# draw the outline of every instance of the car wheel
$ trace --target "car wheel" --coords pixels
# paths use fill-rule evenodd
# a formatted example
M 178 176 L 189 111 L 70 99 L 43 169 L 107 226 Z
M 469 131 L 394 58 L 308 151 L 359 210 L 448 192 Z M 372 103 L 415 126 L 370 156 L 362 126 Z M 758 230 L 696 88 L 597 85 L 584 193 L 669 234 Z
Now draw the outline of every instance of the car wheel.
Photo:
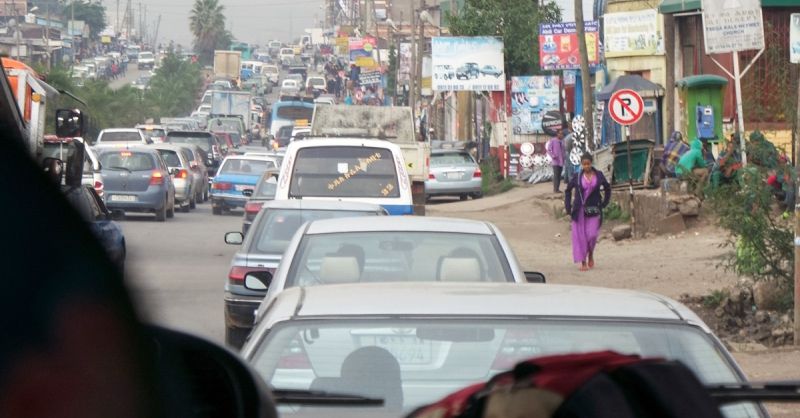
M 481 192 L 474 192 L 476 193 L 472 193 L 471 196 L 474 199 L 479 199 L 483 197 L 483 193 Z
M 160 209 L 156 211 L 156 221 L 161 222 L 166 222 L 167 204 L 165 201 L 164 203 Z
M 227 345 L 238 350 L 243 346 L 246 339 L 251 330 L 233 327 L 226 327 L 225 334 L 225 341 Z
M 212 207 L 212 214 L 215 215 L 221 215 L 222 213 L 222 207 L 216 206 L 218 207 Z
M 461 194 L 459 197 L 461 201 L 464 201 L 468 199 L 468 195 L 466 194 Z
M 191 204 L 190 202 L 186 202 L 186 204 L 182 206 L 181 207 L 181 211 L 185 213 L 189 213 L 191 208 Z
M 175 212 L 175 203 L 173 199 L 171 206 L 170 207 L 166 212 L 166 217 L 169 218 L 174 218 Z

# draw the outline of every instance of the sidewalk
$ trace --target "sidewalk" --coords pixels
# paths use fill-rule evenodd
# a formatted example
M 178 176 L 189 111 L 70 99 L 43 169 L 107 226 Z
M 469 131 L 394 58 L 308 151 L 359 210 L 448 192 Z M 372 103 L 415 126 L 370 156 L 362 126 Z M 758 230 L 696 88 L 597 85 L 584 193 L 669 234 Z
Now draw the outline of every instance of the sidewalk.
M 433 214 L 443 214 L 473 212 L 480 212 L 498 209 L 522 202 L 531 200 L 548 195 L 553 195 L 552 190 L 552 182 L 530 185 L 526 183 L 519 185 L 507 192 L 479 199 L 435 204 L 430 204 L 426 206 L 426 212 Z

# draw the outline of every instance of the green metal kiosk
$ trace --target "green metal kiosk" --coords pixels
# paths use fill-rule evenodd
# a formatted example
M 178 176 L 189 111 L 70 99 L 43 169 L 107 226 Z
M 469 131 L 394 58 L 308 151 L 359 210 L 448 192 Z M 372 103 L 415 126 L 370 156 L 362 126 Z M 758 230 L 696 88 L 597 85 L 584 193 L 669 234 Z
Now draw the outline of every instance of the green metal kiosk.
M 679 129 L 686 139 L 700 138 L 705 143 L 716 143 L 723 139 L 722 120 L 724 89 L 728 82 L 726 78 L 715 75 L 696 75 L 684 78 L 676 82 L 679 91 L 680 109 L 682 113 L 682 122 Z

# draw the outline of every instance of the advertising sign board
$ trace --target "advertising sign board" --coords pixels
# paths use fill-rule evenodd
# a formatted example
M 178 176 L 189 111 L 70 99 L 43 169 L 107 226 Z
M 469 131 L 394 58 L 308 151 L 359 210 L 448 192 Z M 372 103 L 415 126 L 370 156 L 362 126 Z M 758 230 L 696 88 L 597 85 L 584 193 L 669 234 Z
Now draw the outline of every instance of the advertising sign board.
M 432 42 L 432 87 L 434 91 L 503 91 L 505 87 L 505 80 L 503 42 L 501 38 L 493 37 L 433 37 Z
M 579 47 L 575 22 L 567 22 L 563 23 L 553 23 L 539 24 L 539 58 L 541 70 L 550 70 L 580 69 L 580 62 Z M 599 50 L 598 21 L 588 21 L 584 22 L 585 30 L 585 38 L 590 66 L 596 66 L 599 61 Z

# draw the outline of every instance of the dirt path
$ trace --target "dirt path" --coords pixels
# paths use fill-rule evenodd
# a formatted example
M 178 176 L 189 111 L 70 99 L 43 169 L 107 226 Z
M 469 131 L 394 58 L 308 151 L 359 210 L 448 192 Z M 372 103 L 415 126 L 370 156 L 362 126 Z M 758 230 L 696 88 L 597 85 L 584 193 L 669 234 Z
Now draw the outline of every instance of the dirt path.
M 537 203 L 552 190 L 550 184 L 516 187 L 507 193 L 478 200 L 447 203 L 435 202 L 427 207 L 428 215 L 465 218 L 489 221 L 498 226 L 509 241 L 525 269 L 545 273 L 548 283 L 591 285 L 651 291 L 675 298 L 683 294 L 704 295 L 715 289 L 721 289 L 736 283 L 738 277 L 717 267 L 727 249 L 719 247 L 727 240 L 724 232 L 712 226 L 705 226 L 674 236 L 661 236 L 632 241 L 614 242 L 609 233 L 610 226 L 606 225 L 595 255 L 596 269 L 583 274 L 572 261 L 569 218 L 558 219 Z M 800 379 L 800 349 L 733 352 L 735 357 L 750 379 L 758 381 Z M 800 405 L 768 405 L 773 417 L 800 417 Z

